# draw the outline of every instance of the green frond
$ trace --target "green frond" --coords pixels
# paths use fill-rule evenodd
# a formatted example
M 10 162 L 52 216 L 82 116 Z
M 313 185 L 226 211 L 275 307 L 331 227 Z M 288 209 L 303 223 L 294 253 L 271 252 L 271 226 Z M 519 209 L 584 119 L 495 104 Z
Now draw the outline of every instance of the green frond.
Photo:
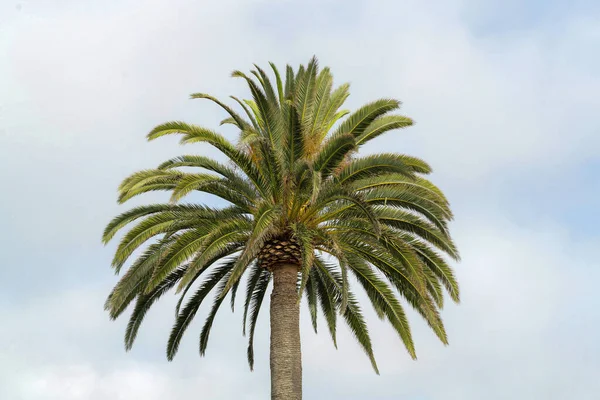
M 389 244 L 383 246 L 376 241 L 375 238 L 357 234 L 346 233 L 342 235 L 340 239 L 344 245 L 344 251 L 352 253 L 373 265 L 383 272 L 389 274 L 394 274 L 402 283 L 408 289 L 414 291 L 422 296 L 427 296 L 425 285 L 425 279 L 422 272 L 419 271 L 420 263 L 407 251 L 403 251 L 394 247 Z
M 383 281 L 369 268 L 367 264 L 358 259 L 349 258 L 350 262 L 349 266 L 360 283 L 368 294 L 375 308 L 381 310 L 386 316 L 400 337 L 412 358 L 416 360 L 416 355 L 411 333 L 407 318 L 402 307 L 391 288 Z
M 250 201 L 255 200 L 258 196 L 257 188 L 244 178 L 238 174 L 235 170 L 208 157 L 193 155 L 184 155 L 169 160 L 159 165 L 158 169 L 166 170 L 183 167 L 193 167 L 206 169 L 215 172 L 228 180 L 227 184 L 241 193 Z M 226 182 L 221 180 L 220 182 Z
M 313 267 L 309 271 L 307 280 L 306 284 L 306 288 L 305 292 L 312 323 L 315 333 L 317 333 L 317 290 L 318 292 L 317 284 L 318 286 L 317 279 L 319 278 L 315 278 L 316 271 Z
M 270 62 L 269 64 L 273 71 L 276 78 L 276 81 L 278 93 L 279 103 L 282 104 L 284 103 L 285 99 L 281 77 L 279 71 L 274 63 Z
M 376 267 L 387 276 L 391 284 L 395 286 L 399 292 L 428 323 L 443 343 L 447 345 L 447 337 L 438 312 L 432 299 L 426 287 L 426 277 L 424 273 L 421 269 L 422 267 L 414 258 L 407 249 L 400 249 L 388 246 L 384 249 L 371 242 L 367 247 L 356 242 L 345 250 L 355 253 Z M 391 254 L 384 250 L 391 250 Z M 401 265 L 396 265 L 399 261 Z
M 118 188 L 120 193 L 125 193 L 129 190 L 134 189 L 148 183 L 152 183 L 162 178 L 172 178 L 175 182 L 184 174 L 179 171 L 164 171 L 156 169 L 152 169 L 150 170 L 144 170 L 136 172 L 131 175 L 122 181 Z
M 125 335 L 125 346 L 126 350 L 130 350 L 132 347 L 142 322 L 147 312 L 150 308 L 158 299 L 172 288 L 176 284 L 183 274 L 185 270 L 185 267 L 181 267 L 174 271 L 158 286 L 154 290 L 147 294 L 139 294 L 135 306 L 128 323 Z
M 258 76 L 260 77 L 260 81 L 264 92 L 265 93 L 270 107 L 277 106 L 279 105 L 278 92 L 275 91 L 267 74 L 258 65 L 254 64 L 255 67 L 258 72 Z
M 252 293 L 250 301 L 250 317 L 249 340 L 247 351 L 247 356 L 250 369 L 253 370 L 254 364 L 254 350 L 253 346 L 254 342 L 254 336 L 256 325 L 262 302 L 266 293 L 266 290 L 271 279 L 271 274 L 266 270 L 262 269 L 261 273 Z
M 257 116 L 260 116 L 267 136 L 271 145 L 276 152 L 279 148 L 278 144 L 281 144 L 284 129 L 283 120 L 277 104 L 272 102 L 269 102 L 264 92 L 257 86 L 255 82 L 243 73 L 235 70 L 231 76 L 243 78 L 248 84 L 254 100 L 254 106 L 251 106 Z
M 274 202 L 279 202 L 281 194 L 283 182 L 282 181 L 282 173 L 285 163 L 285 155 L 283 151 L 279 151 L 275 152 L 271 150 L 271 145 L 265 142 L 261 142 L 261 153 L 265 155 L 261 159 L 261 168 L 268 172 L 270 196 Z
M 227 112 L 237 127 L 241 130 L 247 129 L 251 125 L 244 120 L 241 116 L 228 106 L 219 100 L 207 94 L 201 93 L 194 93 L 189 96 L 193 99 L 207 99 L 212 101 L 217 104 Z
M 434 332 L 438 338 L 444 345 L 448 344 L 447 334 L 437 307 L 432 297 L 428 294 L 424 297 L 410 290 L 406 290 L 403 285 L 396 281 L 392 277 L 391 282 L 401 292 L 403 296 L 413 308 L 414 310 L 418 312 L 428 325 Z
M 352 267 L 352 271 L 360 284 L 361 284 L 371 303 L 376 314 L 381 321 L 386 317 L 386 311 L 384 306 L 381 301 L 380 297 L 380 293 L 376 290 L 371 290 L 373 288 L 367 287 L 370 283 L 359 273 Z M 351 266 L 360 266 L 361 268 L 370 269 L 369 265 L 365 261 L 360 258 L 354 258 L 350 257 L 352 261 Z M 368 273 L 373 274 L 372 270 Z
M 201 356 L 204 356 L 207 348 L 210 331 L 216 315 L 225 297 L 217 295 L 214 300 L 213 305 L 211 309 L 203 327 L 201 331 L 199 343 L 199 351 Z M 218 294 L 223 291 L 228 275 L 225 275 L 219 286 L 216 290 Z
M 301 279 L 298 292 L 298 302 L 300 302 L 309 277 L 310 271 L 313 265 L 314 259 L 314 234 L 302 224 L 293 225 L 293 233 L 300 246 L 302 256 L 301 275 Z
M 431 170 L 428 165 L 415 158 L 391 153 L 382 153 L 360 158 L 357 158 L 346 164 L 343 168 L 337 175 L 338 182 L 341 184 L 347 184 L 362 179 L 370 177 L 378 177 L 396 173 L 411 179 L 415 179 L 415 173 L 429 173 Z
M 304 65 L 300 65 L 294 79 L 296 87 L 297 87 L 297 83 L 302 80 L 305 72 L 306 72 L 306 68 Z
M 295 75 L 293 69 L 290 65 L 286 65 L 286 76 L 284 94 L 285 98 L 290 100 L 293 99 L 295 91 L 295 81 L 294 77 Z
M 310 171 L 312 174 L 312 185 L 310 199 L 310 203 L 314 204 L 315 203 L 316 203 L 319 198 L 319 196 L 323 182 L 323 177 L 320 171 Z
M 340 108 L 344 103 L 349 95 L 350 84 L 346 83 L 341 85 L 333 91 L 326 102 L 323 110 L 326 112 L 320 112 L 317 124 L 320 130 L 326 134 L 331 128 L 335 122 L 340 117 L 337 117 Z
M 227 274 L 230 271 L 235 260 L 231 260 L 215 268 L 213 272 L 205 279 L 178 315 L 169 337 L 167 348 L 167 357 L 170 362 L 177 352 L 183 335 L 194 317 L 203 301 L 212 290 Z
M 243 242 L 247 240 L 250 228 L 250 223 L 246 220 L 239 219 L 227 221 L 220 225 L 215 227 L 207 234 L 202 242 L 201 254 L 191 264 L 187 272 L 182 279 L 176 291 L 180 292 L 187 284 L 193 280 L 196 273 L 208 266 L 208 262 L 215 256 L 231 245 L 239 242 Z M 230 286 L 228 283 L 227 290 L 231 289 L 232 281 Z
M 234 96 L 229 96 L 240 105 L 246 114 L 249 120 L 250 120 L 254 131 L 259 131 L 260 127 L 259 123 L 256 119 L 256 114 L 253 114 L 245 102 Z M 242 131 L 253 130 L 248 128 L 247 128 Z
M 377 119 L 387 113 L 400 107 L 400 102 L 393 99 L 381 99 L 365 105 L 350 115 L 336 130 L 333 135 L 351 134 L 355 138 L 359 138 L 365 131 L 367 127 Z
M 107 225 L 103 233 L 102 241 L 105 245 L 112 239 L 117 232 L 128 224 L 140 218 L 166 210 L 170 208 L 170 205 L 160 204 L 154 204 L 150 205 L 136 207 L 117 216 Z
M 295 97 L 294 101 L 295 107 L 297 110 L 301 124 L 302 124 L 304 133 L 309 129 L 310 123 L 312 121 L 315 92 L 318 68 L 317 58 L 313 57 L 308 64 L 301 78 L 296 81 Z
M 231 168 L 216 161 L 211 158 L 199 155 L 184 155 L 173 158 L 162 163 L 158 167 L 159 170 L 166 170 L 183 167 L 193 167 L 206 169 L 215 172 L 228 179 L 235 180 L 243 179 Z
M 246 99 L 242 101 L 252 113 L 251 114 L 256 122 L 258 126 L 256 130 L 257 135 L 261 130 L 265 129 L 265 124 L 264 117 L 261 112 L 256 102 L 251 100 Z
M 244 337 L 246 334 L 246 324 L 248 312 L 250 304 L 256 285 L 264 270 L 258 263 L 253 263 L 249 268 L 248 277 L 246 285 L 246 293 L 244 305 L 243 320 L 243 324 L 242 328 Z
M 321 275 L 323 272 L 318 267 L 314 267 L 312 271 L 312 278 L 316 284 L 316 290 L 321 308 L 328 326 L 328 329 L 334 345 L 337 350 L 336 328 L 337 324 L 337 314 L 336 307 L 335 292 L 331 287 L 331 282 L 324 280 Z
M 346 310 L 350 293 L 348 277 L 348 262 L 346 254 L 340 241 L 338 235 L 329 235 L 321 229 L 316 229 L 316 236 L 323 242 L 321 247 L 319 249 L 324 251 L 337 259 L 341 273 L 341 299 L 339 309 L 340 314 L 344 314 Z
M 221 126 L 229 124 L 237 126 L 237 124 L 235 120 L 233 118 L 229 117 L 230 118 L 226 118 L 220 121 L 219 125 Z
M 180 234 L 167 238 L 161 248 L 160 264 L 153 271 L 153 278 L 148 282 L 149 287 L 158 284 L 161 278 L 165 276 L 179 265 L 193 256 L 195 252 L 202 246 L 205 239 L 211 230 L 220 226 L 228 221 L 238 221 L 238 224 L 244 224 L 245 219 L 235 212 L 233 208 L 212 212 L 208 209 L 201 208 L 194 213 L 193 207 L 176 207 L 173 213 L 165 213 L 150 217 L 140 223 L 125 236 L 115 254 L 114 265 L 118 271 L 135 249 L 151 237 L 164 233 L 174 232 L 196 226 L 196 228 L 184 231 Z M 183 210 L 187 210 L 182 217 L 178 215 L 177 211 L 181 212 Z M 157 248 L 150 247 L 148 251 L 157 251 Z M 165 224 L 169 224 L 165 229 Z
M 413 247 L 426 266 L 435 274 L 445 287 L 452 300 L 458 303 L 460 300 L 460 292 L 458 283 L 451 268 L 441 256 L 424 244 L 417 241 L 410 243 Z
M 231 292 L 230 305 L 232 312 L 235 312 L 235 306 L 237 291 L 241 282 L 242 281 L 238 279 L 234 284 L 232 287 Z
M 427 290 L 434 302 L 438 309 L 441 310 L 444 306 L 444 293 L 441 282 L 438 278 L 430 268 L 422 268 L 427 281 Z
M 402 210 L 389 208 L 378 208 L 375 212 L 377 220 L 382 224 L 387 226 L 415 236 L 435 246 L 449 255 L 456 260 L 459 260 L 458 250 L 450 237 L 445 232 L 440 230 L 423 219 Z
M 182 233 L 173 244 L 170 245 L 166 253 L 162 257 L 161 263 L 154 269 L 153 274 L 146 285 L 145 292 L 149 292 L 155 288 L 163 279 L 180 265 L 185 262 L 189 261 L 194 255 L 204 247 L 207 239 L 211 230 L 208 226 L 203 228 L 198 228 Z
M 449 218 L 443 206 L 423 196 L 418 194 L 387 187 L 388 188 L 378 188 L 362 192 L 364 200 L 368 205 L 382 207 L 395 208 L 412 212 L 428 221 L 445 234 L 448 234 L 448 224 Z M 341 215 L 345 209 L 341 208 L 336 210 L 330 210 L 329 215 Z
M 312 121 L 310 129 L 306 135 L 308 138 L 312 138 L 319 144 L 327 133 L 319 124 L 322 119 L 322 117 L 325 113 L 327 104 L 330 97 L 333 84 L 333 77 L 330 72 L 329 68 L 324 68 L 319 74 L 316 81 L 316 86 L 314 98 L 313 111 L 311 117 Z
M 348 268 L 347 264 L 345 260 L 341 261 L 340 259 L 340 267 L 342 280 L 341 287 L 341 291 L 342 295 L 339 309 L 341 314 L 344 314 L 346 311 L 348 303 L 350 290 L 349 289 L 348 272 Z
M 109 311 L 111 319 L 117 319 L 135 297 L 142 292 L 153 271 L 161 261 L 161 259 L 165 252 L 167 245 L 173 241 L 176 237 L 168 237 L 160 240 L 160 241 L 149 246 L 147 250 L 137 258 L 115 286 L 109 295 L 105 303 L 105 310 Z
M 300 160 L 305 152 L 305 136 L 302 127 L 301 118 L 296 107 L 289 106 L 285 108 L 287 111 L 287 132 L 284 151 L 285 151 L 286 167 L 287 171 L 292 171 L 297 161 Z
M 238 207 L 246 213 L 251 213 L 253 206 L 253 201 L 237 186 L 226 180 L 215 180 L 217 181 L 207 182 L 195 188 L 195 190 L 216 196 Z
M 407 117 L 395 115 L 390 115 L 388 116 L 383 116 L 376 119 L 367 126 L 363 132 L 357 138 L 357 145 L 361 146 L 367 142 L 391 130 L 404 128 L 413 125 L 413 121 Z
M 329 132 L 333 127 L 336 123 L 344 117 L 350 114 L 349 110 L 344 109 L 337 112 L 329 119 L 328 123 L 329 124 L 324 127 L 324 131 Z
M 356 211 L 370 223 L 371 227 L 371 231 L 374 235 L 379 236 L 381 232 L 381 225 L 373 207 L 364 201 L 359 194 L 348 192 L 337 187 L 330 191 L 322 191 L 321 194 L 312 208 L 317 213 L 322 210 L 329 211 L 331 209 L 325 208 L 335 202 L 343 204 L 350 204 L 354 207 L 347 208 L 348 212 Z M 338 219 L 340 211 L 331 213 L 325 213 L 326 217 L 321 215 L 316 219 L 319 224 L 329 220 Z
M 326 142 L 321 149 L 321 150 L 316 156 L 313 165 L 314 170 L 319 172 L 324 176 L 329 176 L 332 171 L 337 168 L 349 153 L 356 148 L 354 137 L 348 134 L 346 135 L 341 135 L 334 137 Z
M 180 178 L 178 184 L 173 188 L 172 195 L 170 201 L 172 202 L 176 202 L 194 190 L 198 190 L 204 186 L 205 184 L 218 182 L 222 179 L 217 176 L 208 174 L 186 174 Z
M 243 251 L 239 257 L 237 263 L 234 267 L 231 275 L 223 290 L 222 296 L 230 289 L 241 276 L 251 262 L 257 255 L 266 240 L 273 235 L 278 227 L 278 223 L 281 217 L 281 210 L 280 206 L 276 206 L 266 203 L 259 208 L 255 217 L 254 224 L 252 231 L 248 237 Z
M 251 158 L 246 154 L 240 151 L 226 139 L 221 135 L 208 129 L 178 121 L 173 121 L 158 126 L 151 131 L 148 135 L 148 140 L 153 140 L 159 137 L 171 134 L 183 134 L 182 143 L 193 143 L 204 142 L 209 144 L 218 149 L 240 168 L 256 186 L 260 192 L 264 195 L 265 183 L 264 179 L 253 163 Z
M 352 183 L 350 187 L 357 191 L 364 191 L 382 188 L 396 189 L 401 193 L 416 194 L 430 201 L 442 209 L 446 215 L 448 219 L 452 219 L 452 214 L 447 200 L 438 188 L 426 179 L 420 177 L 410 178 L 397 174 L 392 174 L 362 179 Z
M 353 335 L 359 343 L 369 358 L 373 368 L 378 375 L 379 371 L 374 356 L 370 336 L 359 305 L 353 293 L 349 292 L 348 297 L 348 303 L 346 309 L 342 315 L 344 318 Z M 342 280 L 341 276 L 334 271 L 332 267 L 325 265 L 318 266 L 322 272 L 321 277 L 332 283 L 331 287 L 336 296 L 337 306 L 339 308 L 341 304 L 341 290 Z
M 160 213 L 151 215 L 140 222 L 125 234 L 118 246 L 112 261 L 112 265 L 118 273 L 127 260 L 133 253 L 137 249 L 148 240 L 158 235 L 175 232 L 177 231 L 183 222 L 178 221 L 177 217 L 169 213 Z
M 175 315 L 177 316 L 181 310 L 181 306 L 183 303 L 189 290 L 190 290 L 196 281 L 198 279 L 213 265 L 229 256 L 231 256 L 239 252 L 242 247 L 243 249 L 243 243 L 241 242 L 239 243 L 232 243 L 222 249 L 219 253 L 215 254 L 210 260 L 206 262 L 204 267 L 198 270 L 193 278 L 185 287 L 180 293 L 179 299 L 176 305 L 175 310 Z M 194 259 L 187 264 L 186 270 L 197 261 L 199 257 L 202 257 L 202 253 L 198 253 Z
M 119 195 L 118 199 L 119 203 L 123 203 L 137 195 L 151 191 L 160 190 L 171 190 L 176 186 L 179 181 L 185 174 L 179 171 L 146 170 L 135 173 L 125 179 L 119 187 Z
M 156 182 L 151 184 L 146 184 L 131 190 L 124 194 L 119 196 L 118 200 L 119 204 L 122 204 L 134 197 L 138 195 L 155 191 L 170 191 L 174 189 L 177 183 L 165 182 Z

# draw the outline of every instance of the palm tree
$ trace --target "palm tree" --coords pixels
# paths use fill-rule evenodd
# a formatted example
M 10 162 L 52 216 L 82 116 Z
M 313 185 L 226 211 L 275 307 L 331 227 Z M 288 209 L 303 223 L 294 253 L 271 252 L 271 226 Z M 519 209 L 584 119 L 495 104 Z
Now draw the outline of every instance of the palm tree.
M 457 260 L 459 254 L 449 235 L 447 223 L 453 216 L 442 192 L 422 176 L 431 172 L 429 165 L 420 159 L 391 152 L 358 157 L 356 153 L 362 145 L 389 131 L 413 125 L 410 118 L 389 113 L 398 109 L 401 102 L 391 99 L 379 99 L 351 113 L 340 109 L 350 92 L 348 83 L 333 89 L 333 77 L 328 67 L 319 71 L 316 58 L 296 71 L 287 65 L 284 80 L 271 62 L 276 85 L 258 65 L 250 76 L 236 70 L 233 75 L 247 82 L 253 100 L 232 99 L 240 105 L 245 117 L 210 95 L 198 93 L 190 97 L 214 101 L 229 115 L 221 124 L 232 124 L 240 131 L 237 145 L 212 130 L 178 121 L 161 124 L 148 133 L 149 141 L 170 134 L 182 134 L 181 144 L 209 143 L 229 160 L 225 164 L 203 155 L 184 155 L 164 162 L 155 169 L 139 171 L 125 179 L 119 187 L 120 204 L 140 194 L 156 190 L 171 192 L 170 203 L 136 207 L 114 218 L 104 230 L 103 240 L 106 244 L 124 226 L 132 226 L 119 243 L 112 264 L 118 274 L 130 258 L 135 258 L 105 302 L 112 319 L 117 318 L 135 301 L 125 336 L 125 347 L 130 350 L 145 314 L 156 300 L 173 288 L 182 295 L 176 307 L 176 319 L 166 346 L 169 361 L 176 355 L 183 334 L 210 291 L 215 293 L 212 308 L 200 333 L 199 352 L 204 356 L 215 315 L 229 293 L 232 310 L 242 278 L 245 274 L 244 333 L 250 337 L 247 353 L 250 370 L 254 362 L 253 342 L 257 320 L 269 283 L 273 280 L 270 307 L 270 358 L 272 399 L 301 400 L 302 372 L 299 327 L 299 302 L 305 295 L 310 317 L 316 332 L 318 308 L 323 314 L 335 346 L 337 318 L 342 317 L 378 372 L 367 327 L 355 294 L 349 289 L 350 274 L 362 287 L 379 318 L 388 320 L 413 359 L 417 357 L 401 298 L 421 315 L 443 343 L 448 341 L 439 312 L 443 305 L 443 290 L 457 303 L 460 289 L 443 254 Z M 197 204 L 182 204 L 178 201 L 193 191 L 213 194 L 228 203 L 220 209 Z M 150 241 L 144 252 L 131 257 L 144 243 Z M 181 167 L 199 168 L 194 173 Z

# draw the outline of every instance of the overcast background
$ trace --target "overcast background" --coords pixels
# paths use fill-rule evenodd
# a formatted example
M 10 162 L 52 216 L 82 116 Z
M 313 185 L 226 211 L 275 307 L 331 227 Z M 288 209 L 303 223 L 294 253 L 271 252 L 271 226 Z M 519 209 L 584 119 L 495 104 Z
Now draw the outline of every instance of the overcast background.
M 125 353 L 122 342 L 126 319 L 111 323 L 101 305 L 116 279 L 109 265 L 115 245 L 101 246 L 101 231 L 112 216 L 132 206 L 116 206 L 116 186 L 125 175 L 183 153 L 210 151 L 203 146 L 181 149 L 174 138 L 146 144 L 145 133 L 161 122 L 177 118 L 215 128 L 225 115 L 211 103 L 187 99 L 190 92 L 208 92 L 224 98 L 229 94 L 248 95 L 242 82 L 228 77 L 233 69 L 249 70 L 253 63 L 306 63 L 313 54 L 332 69 L 337 83 L 351 82 L 350 108 L 383 96 L 402 99 L 404 113 L 416 119 L 415 127 L 375 140 L 367 150 L 404 152 L 424 158 L 434 166 L 433 180 L 447 193 L 457 216 L 452 228 L 464 260 L 455 266 L 462 290 L 462 304 L 443 309 L 451 346 L 443 347 L 420 319 L 411 314 L 419 361 L 411 361 L 394 332 L 365 307 L 381 372 L 378 377 L 344 325 L 339 328 L 339 350 L 335 350 L 325 329 L 315 336 L 304 311 L 302 322 L 305 399 L 375 399 L 444 400 L 515 399 L 598 399 L 600 391 L 600 298 L 596 290 L 598 279 L 600 164 L 600 5 L 593 1 L 330 1 L 173 1 L 0 0 L 0 400 L 143 399 L 267 399 L 269 394 L 268 313 L 263 310 L 257 332 L 255 372 L 249 372 L 246 361 L 246 339 L 241 336 L 241 313 L 223 310 L 216 320 L 206 358 L 198 356 L 197 341 L 204 313 L 199 314 L 185 336 L 177 359 L 167 363 L 164 349 L 173 318 L 174 296 L 168 296 L 149 313 L 132 352 Z

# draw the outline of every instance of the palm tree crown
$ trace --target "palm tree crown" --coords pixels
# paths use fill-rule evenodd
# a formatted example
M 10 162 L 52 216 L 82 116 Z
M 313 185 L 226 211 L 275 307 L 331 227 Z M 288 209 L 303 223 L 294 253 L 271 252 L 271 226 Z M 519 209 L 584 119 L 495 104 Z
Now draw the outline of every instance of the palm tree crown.
M 117 318 L 135 300 L 125 337 L 126 349 L 131 348 L 144 316 L 153 303 L 172 288 L 181 293 L 174 324 L 168 341 L 167 357 L 173 359 L 183 334 L 208 294 L 214 292 L 212 307 L 200 335 L 200 353 L 204 355 L 213 321 L 226 296 L 230 293 L 232 310 L 242 277 L 246 274 L 243 319 L 249 335 L 248 362 L 253 368 L 253 340 L 256 323 L 274 267 L 282 263 L 298 265 L 297 298 L 306 297 L 313 326 L 317 330 L 317 313 L 320 308 L 335 345 L 337 317 L 343 318 L 377 370 L 368 331 L 356 298 L 349 286 L 350 274 L 364 290 L 378 316 L 389 321 L 413 359 L 417 355 L 402 302 L 410 305 L 420 314 L 443 343 L 448 342 L 439 312 L 443 305 L 443 290 L 458 303 L 460 290 L 444 255 L 458 260 L 458 252 L 449 235 L 447 223 L 453 217 L 447 200 L 440 190 L 422 176 L 432 172 L 428 164 L 414 157 L 389 152 L 358 157 L 359 147 L 387 132 L 412 125 L 412 119 L 391 113 L 400 108 L 400 101 L 384 98 L 368 104 L 351 113 L 341 108 L 349 94 L 347 83 L 334 89 L 332 74 L 328 68 L 319 69 L 315 58 L 295 71 L 288 65 L 283 78 L 272 63 L 274 81 L 257 65 L 251 76 L 235 70 L 233 76 L 243 79 L 250 89 L 252 100 L 233 99 L 243 110 L 244 117 L 214 97 L 199 93 L 190 96 L 214 101 L 229 115 L 221 124 L 233 124 L 239 131 L 239 141 L 234 144 L 215 131 L 178 121 L 160 124 L 147 135 L 150 141 L 169 134 L 182 134 L 181 144 L 207 142 L 230 160 L 223 164 L 203 155 L 184 155 L 164 162 L 155 169 L 139 171 L 125 179 L 119 187 L 119 202 L 150 191 L 170 191 L 171 202 L 136 207 L 114 218 L 105 229 L 102 241 L 109 242 L 121 228 L 130 227 L 118 245 L 112 264 L 119 273 L 137 249 L 149 242 L 142 254 L 136 256 L 105 302 L 111 318 Z M 178 202 L 193 190 L 215 195 L 228 203 L 222 209 Z

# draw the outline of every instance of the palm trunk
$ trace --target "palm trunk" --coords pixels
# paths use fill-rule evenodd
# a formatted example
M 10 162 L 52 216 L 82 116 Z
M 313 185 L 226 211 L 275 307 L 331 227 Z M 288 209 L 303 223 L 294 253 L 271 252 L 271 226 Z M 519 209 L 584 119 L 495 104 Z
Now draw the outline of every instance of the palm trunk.
M 271 296 L 270 313 L 271 335 L 270 347 L 271 395 L 271 400 L 302 400 L 302 373 L 299 322 L 299 307 L 296 288 L 298 267 L 293 264 L 281 264 L 273 267 L 273 276 L 274 284 Z

